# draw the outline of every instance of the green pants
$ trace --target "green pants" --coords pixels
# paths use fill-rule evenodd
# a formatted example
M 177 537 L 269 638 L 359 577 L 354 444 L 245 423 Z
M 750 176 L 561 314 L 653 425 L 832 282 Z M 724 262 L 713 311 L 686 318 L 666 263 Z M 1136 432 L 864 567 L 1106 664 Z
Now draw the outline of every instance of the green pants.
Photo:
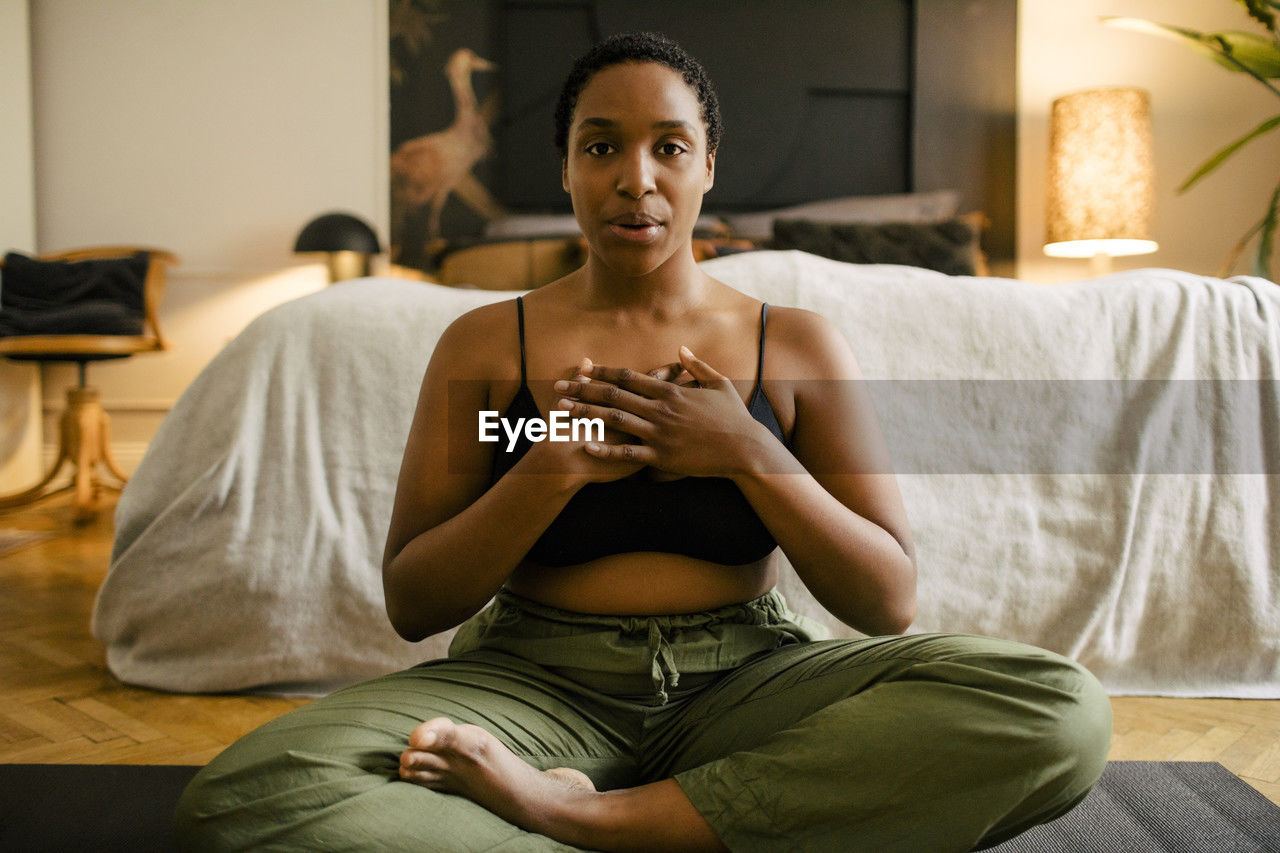
M 1066 812 L 1083 798 L 1104 769 L 1111 728 L 1110 703 L 1096 679 L 1073 660 L 1031 646 L 984 637 L 944 634 L 814 641 L 777 594 L 704 613 L 654 617 L 610 617 L 561 611 L 505 593 L 460 629 L 447 657 L 345 689 L 276 719 L 233 744 L 198 774 L 182 797 L 177 816 L 178 838 L 190 849 L 276 849 L 482 851 L 568 850 L 572 848 L 517 828 L 468 800 L 398 780 L 398 758 L 413 727 L 436 716 L 483 726 L 536 768 L 579 768 L 603 791 L 673 777 L 720 838 L 734 851 L 948 851 L 990 846 Z

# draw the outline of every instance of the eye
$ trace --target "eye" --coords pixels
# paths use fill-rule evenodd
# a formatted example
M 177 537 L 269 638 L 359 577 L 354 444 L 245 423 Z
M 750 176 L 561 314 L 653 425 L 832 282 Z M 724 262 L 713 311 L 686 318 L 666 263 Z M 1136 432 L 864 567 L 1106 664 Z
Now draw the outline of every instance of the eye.
M 659 152 L 666 156 L 676 156 L 686 151 L 685 147 L 678 143 L 674 142 L 665 142 L 659 146 Z
M 584 148 L 585 152 L 593 156 L 602 156 L 608 153 L 612 150 L 612 146 L 606 142 L 594 142 Z

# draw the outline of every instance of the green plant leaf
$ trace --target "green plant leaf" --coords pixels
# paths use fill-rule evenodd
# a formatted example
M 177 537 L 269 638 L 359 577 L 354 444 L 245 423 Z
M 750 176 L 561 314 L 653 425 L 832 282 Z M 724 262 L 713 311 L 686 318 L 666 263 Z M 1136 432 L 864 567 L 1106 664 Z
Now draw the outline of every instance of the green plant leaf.
M 1268 7 L 1276 7 L 1276 3 L 1265 0 L 1238 0 L 1252 18 L 1260 23 L 1270 31 L 1275 33 L 1276 21 L 1274 13 L 1270 11 Z
M 1280 126 L 1280 114 L 1265 121 L 1253 130 L 1229 144 L 1212 156 L 1195 171 L 1177 190 L 1179 194 L 1185 192 L 1201 179 L 1216 169 L 1239 149 L 1254 139 L 1267 133 Z
M 1232 72 L 1247 73 L 1260 78 L 1280 78 L 1280 48 L 1274 40 L 1251 33 L 1232 31 L 1209 33 L 1130 17 L 1102 17 L 1102 22 L 1108 25 L 1181 41 Z
M 1259 277 L 1274 280 L 1270 272 L 1270 266 L 1272 251 L 1277 225 L 1278 206 L 1280 208 L 1280 185 L 1278 185 L 1272 195 L 1267 213 L 1263 221 L 1258 251 L 1255 261 L 1254 274 Z
M 1226 32 L 1205 34 L 1206 38 L 1218 41 L 1224 52 L 1246 69 L 1261 77 L 1272 78 L 1280 77 L 1280 48 L 1273 39 L 1250 33 L 1230 31 Z M 1216 61 L 1232 70 L 1243 70 L 1224 57 L 1215 57 Z

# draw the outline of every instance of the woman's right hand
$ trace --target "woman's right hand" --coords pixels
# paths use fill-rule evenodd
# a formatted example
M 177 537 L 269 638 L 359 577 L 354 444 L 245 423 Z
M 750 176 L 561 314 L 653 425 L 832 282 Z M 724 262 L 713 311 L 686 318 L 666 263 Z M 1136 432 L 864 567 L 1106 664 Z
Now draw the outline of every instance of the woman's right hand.
M 545 439 L 532 444 L 529 451 L 512 469 L 512 473 L 545 474 L 566 475 L 575 487 L 592 482 L 609 482 L 630 476 L 646 466 L 642 463 L 630 461 L 625 458 L 603 459 L 593 456 L 585 449 L 586 441 L 551 441 Z M 606 427 L 603 434 L 603 444 L 620 444 L 635 443 L 635 438 Z M 591 360 L 584 357 L 571 377 L 576 382 L 590 382 L 583 370 L 590 369 Z M 650 372 L 665 378 L 671 366 L 665 366 Z

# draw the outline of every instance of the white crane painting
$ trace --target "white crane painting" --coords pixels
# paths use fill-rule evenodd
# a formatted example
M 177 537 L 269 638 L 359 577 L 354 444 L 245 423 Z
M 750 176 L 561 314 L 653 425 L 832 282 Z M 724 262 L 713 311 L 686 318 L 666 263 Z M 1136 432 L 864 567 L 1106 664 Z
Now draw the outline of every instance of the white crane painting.
M 473 166 L 489 153 L 493 143 L 489 126 L 493 118 L 493 98 L 480 107 L 472 85 L 472 73 L 494 70 L 496 66 L 465 47 L 452 53 L 444 68 L 455 105 L 455 120 L 445 129 L 406 141 L 397 148 L 390 158 L 392 205 L 392 243 L 397 257 L 405 251 L 406 219 L 424 207 L 428 208 L 426 245 L 441 238 L 441 214 L 451 193 L 486 219 L 502 217 L 506 211 L 472 173 Z

